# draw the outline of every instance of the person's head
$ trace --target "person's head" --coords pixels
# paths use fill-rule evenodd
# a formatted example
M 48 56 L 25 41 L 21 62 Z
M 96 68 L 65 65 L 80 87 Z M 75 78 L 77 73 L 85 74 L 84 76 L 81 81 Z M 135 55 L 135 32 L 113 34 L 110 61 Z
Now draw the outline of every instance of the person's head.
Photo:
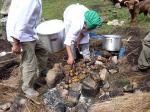
M 85 12 L 84 16 L 85 20 L 84 18 L 85 23 L 84 28 L 85 29 L 88 31 L 95 29 L 97 27 L 102 25 L 102 18 L 98 15 L 96 11 L 90 10 L 89 10 Z

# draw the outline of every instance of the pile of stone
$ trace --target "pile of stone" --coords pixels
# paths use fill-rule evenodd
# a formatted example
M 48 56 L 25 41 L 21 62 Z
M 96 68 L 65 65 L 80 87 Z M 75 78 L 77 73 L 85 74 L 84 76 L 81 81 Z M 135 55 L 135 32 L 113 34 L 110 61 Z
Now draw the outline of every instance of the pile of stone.
M 71 112 L 75 112 L 72 110 L 77 110 L 77 108 L 80 110 L 84 110 L 84 112 L 88 111 L 88 107 L 92 105 L 93 101 L 97 96 L 100 101 L 109 100 L 111 95 L 112 97 L 114 93 L 110 92 L 109 87 L 110 89 L 110 86 L 108 80 L 109 74 L 113 74 L 118 72 L 117 65 L 117 56 L 113 56 L 109 58 L 101 57 L 103 56 L 99 56 L 86 60 L 82 60 L 79 62 L 71 66 L 72 65 L 67 65 L 60 69 L 61 68 L 60 66 L 58 70 L 60 70 L 61 75 L 56 75 L 56 72 L 50 75 L 56 76 L 48 79 L 53 79 L 55 79 L 54 80 L 50 82 L 54 82 L 57 80 L 59 76 L 63 76 L 65 77 L 61 79 L 63 80 L 58 84 L 52 85 L 54 86 L 49 85 L 49 87 L 54 87 L 56 88 L 50 89 L 45 93 L 43 98 L 45 103 L 48 107 L 54 111 L 59 112 L 67 112 L 65 111 Z M 57 68 L 55 67 L 51 70 L 55 71 L 53 70 Z M 47 84 L 48 82 L 48 80 L 47 79 Z

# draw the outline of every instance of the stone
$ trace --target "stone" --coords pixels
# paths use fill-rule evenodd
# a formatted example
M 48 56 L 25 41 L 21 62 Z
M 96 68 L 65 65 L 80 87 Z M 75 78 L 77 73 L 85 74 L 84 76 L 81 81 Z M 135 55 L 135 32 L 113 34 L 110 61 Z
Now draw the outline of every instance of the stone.
M 101 89 L 102 89 L 104 93 L 109 92 L 110 86 L 110 85 L 108 81 L 102 81 L 103 86 L 102 84 Z
M 104 65 L 103 62 L 99 61 L 95 61 L 95 64 L 98 65 Z
M 112 74 L 114 74 L 118 72 L 116 69 L 112 69 L 108 71 Z
M 101 80 L 107 80 L 109 74 L 106 68 L 105 68 L 103 69 L 99 72 L 99 73 Z
M 90 75 L 93 80 L 97 82 L 100 81 L 101 78 L 100 77 L 98 73 L 94 72 L 90 72 Z
M 123 87 L 123 91 L 125 92 L 134 93 L 133 85 L 127 85 Z
M 78 104 L 80 96 L 80 92 L 69 90 L 68 96 L 64 99 L 65 104 L 70 107 L 73 107 Z
M 58 85 L 56 86 L 58 87 L 56 87 L 59 93 L 62 98 L 66 98 L 67 97 L 69 93 L 68 90 L 63 88 L 62 86 Z
M 117 64 L 118 62 L 117 56 L 113 56 L 111 59 L 114 64 Z
M 103 51 L 102 56 L 102 57 L 107 58 L 111 57 L 113 55 L 111 53 L 107 51 Z
M 52 69 L 49 70 L 46 76 L 46 81 L 49 88 L 51 88 L 55 87 L 58 82 L 62 79 L 63 79 L 64 75 L 64 71 L 61 63 L 55 63 Z
M 84 85 L 89 88 L 94 89 L 96 89 L 97 85 L 96 81 L 93 80 L 91 76 L 89 76 L 83 80 L 82 83 Z
M 116 3 L 115 6 L 117 8 L 121 8 L 121 7 L 120 3 Z
M 58 103 L 55 107 L 55 112 L 66 112 L 67 107 L 66 106 L 64 103 Z
M 4 103 L 6 104 L 1 104 L 0 107 L 0 112 L 3 111 L 3 112 L 9 109 L 10 109 L 11 105 L 11 103 Z
M 76 106 L 75 107 L 75 112 L 88 112 L 88 106 L 84 103 L 80 103 Z
M 79 91 L 77 92 L 81 91 L 82 85 L 81 83 L 74 83 L 70 85 L 71 87 L 69 88 L 73 91 Z
M 107 59 L 101 56 L 98 56 L 97 59 L 97 61 L 100 61 L 104 63 L 107 62 Z
M 100 102 L 109 101 L 111 100 L 110 96 L 108 94 L 104 94 L 104 95 L 99 96 L 99 100 Z
M 111 97 L 122 96 L 124 95 L 123 89 L 119 88 L 117 89 L 115 89 L 109 92 L 109 96 Z
M 13 102 L 10 108 L 10 112 L 23 112 L 25 108 L 25 103 L 27 103 L 26 99 L 23 98 L 19 96 L 16 96 L 16 97 Z
M 84 85 L 82 85 L 82 89 L 81 92 L 83 96 L 88 97 L 95 97 L 99 92 L 99 85 L 97 83 L 97 87 L 96 85 L 95 89 L 90 88 Z

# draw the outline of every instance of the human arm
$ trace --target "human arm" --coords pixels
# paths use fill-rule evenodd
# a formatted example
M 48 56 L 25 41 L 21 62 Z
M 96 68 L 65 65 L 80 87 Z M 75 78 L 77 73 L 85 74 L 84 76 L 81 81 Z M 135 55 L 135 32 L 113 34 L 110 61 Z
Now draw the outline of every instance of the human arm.
M 68 58 L 67 63 L 72 65 L 74 63 L 74 59 L 73 54 L 71 50 L 71 46 L 67 45 L 66 44 L 66 49 L 68 56 Z
M 70 26 L 65 29 L 69 29 L 65 31 L 67 31 L 66 34 L 64 43 L 65 45 L 68 57 L 67 63 L 69 64 L 73 64 L 74 62 L 74 57 L 73 52 L 71 48 L 72 45 L 76 44 L 77 39 L 76 41 L 78 34 L 79 36 L 80 29 L 81 29 L 79 25 L 77 24 L 76 23 L 77 22 L 71 23 L 69 23 L 71 24 L 67 26 Z
M 84 36 L 84 35 L 81 31 L 79 35 L 77 38 L 77 45 L 78 49 L 80 46 L 80 42 Z
M 12 37 L 13 38 L 12 47 L 12 52 L 15 54 L 20 54 L 21 52 L 21 46 L 20 41 Z

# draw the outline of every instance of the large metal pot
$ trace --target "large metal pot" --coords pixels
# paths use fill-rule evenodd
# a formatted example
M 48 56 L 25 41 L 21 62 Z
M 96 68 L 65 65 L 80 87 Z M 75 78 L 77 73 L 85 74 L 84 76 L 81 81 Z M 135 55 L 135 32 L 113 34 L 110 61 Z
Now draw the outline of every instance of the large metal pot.
M 104 39 L 103 43 L 103 47 L 105 50 L 112 51 L 119 51 L 121 47 L 121 36 L 117 35 L 104 35 L 103 41 Z
M 64 47 L 64 43 L 63 45 L 64 39 L 64 25 L 62 20 L 49 20 L 51 21 L 46 21 L 38 25 L 38 27 L 36 28 L 39 38 L 43 43 L 45 47 L 50 51 L 48 52 L 54 53 L 52 52 L 57 52 L 63 49 Z

